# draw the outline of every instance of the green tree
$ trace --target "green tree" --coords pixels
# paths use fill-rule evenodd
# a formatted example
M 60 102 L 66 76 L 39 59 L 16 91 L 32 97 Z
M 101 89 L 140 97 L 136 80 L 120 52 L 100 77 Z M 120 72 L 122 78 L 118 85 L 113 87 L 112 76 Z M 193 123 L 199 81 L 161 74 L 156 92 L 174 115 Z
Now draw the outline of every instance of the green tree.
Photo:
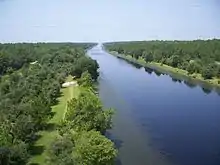
M 68 102 L 67 107 L 67 111 L 65 119 L 72 122 L 72 125 L 74 129 L 79 130 L 86 130 L 88 131 L 94 129 L 101 132 L 105 132 L 105 130 L 111 128 L 113 110 L 109 109 L 110 110 L 103 110 L 103 108 L 99 99 L 94 93 L 88 90 L 82 90 L 80 94 L 77 99 L 74 98 Z
M 86 71 L 82 73 L 81 77 L 78 81 L 78 84 L 83 87 L 93 87 L 93 81 L 91 76 L 88 71 Z
M 74 153 L 77 164 L 82 165 L 113 165 L 116 157 L 117 156 L 117 152 L 115 148 L 113 143 L 98 132 L 96 131 L 92 131 L 86 132 L 84 131 L 80 133 L 79 134 L 75 139 L 75 151 Z
M 146 62 L 152 62 L 153 60 L 153 54 L 150 52 L 144 51 L 143 54 L 144 58 Z
M 60 137 L 56 139 L 56 140 L 52 142 L 48 150 L 47 151 L 47 164 L 52 165 L 74 165 L 76 164 L 74 160 L 73 155 L 74 145 L 72 141 L 68 136 L 63 136 L 65 137 Z
M 213 67 L 209 65 L 208 67 L 203 69 L 202 74 L 202 75 L 204 78 L 205 79 L 212 79 L 214 77 L 215 73 L 214 72 L 214 68 L 211 68 Z

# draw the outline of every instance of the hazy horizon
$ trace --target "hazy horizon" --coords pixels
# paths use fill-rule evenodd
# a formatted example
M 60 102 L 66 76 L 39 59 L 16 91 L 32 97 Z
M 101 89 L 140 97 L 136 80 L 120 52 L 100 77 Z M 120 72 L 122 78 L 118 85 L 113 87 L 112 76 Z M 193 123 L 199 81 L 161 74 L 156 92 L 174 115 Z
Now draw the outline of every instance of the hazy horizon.
M 37 0 L 39 1 L 17 0 L 0 0 L 0 42 L 6 43 L 17 42 L 96 42 L 131 41 L 158 40 L 188 40 L 220 38 L 220 1 L 216 0 L 186 0 L 182 1 L 168 0 L 108 0 L 104 1 L 98 0 L 94 0 L 88 1 L 84 0 L 78 1 L 72 0 L 65 0 L 61 1 L 57 0 L 49 1 Z

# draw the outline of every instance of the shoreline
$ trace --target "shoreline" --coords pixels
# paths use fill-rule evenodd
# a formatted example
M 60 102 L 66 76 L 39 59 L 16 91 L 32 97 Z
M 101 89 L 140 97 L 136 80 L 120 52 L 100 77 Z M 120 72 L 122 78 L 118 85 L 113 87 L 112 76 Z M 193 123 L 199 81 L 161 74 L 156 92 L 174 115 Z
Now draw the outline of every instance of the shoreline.
M 128 55 L 124 56 L 126 55 L 118 54 L 117 52 L 113 51 L 108 51 L 108 53 L 110 53 L 112 55 L 127 61 L 129 62 L 133 62 L 134 63 L 142 66 L 145 67 L 149 68 L 153 70 L 159 71 L 159 72 L 167 74 L 171 76 L 180 75 L 178 76 L 183 76 L 183 79 L 193 80 L 196 81 L 202 85 L 207 85 L 215 88 L 219 88 L 220 90 L 220 79 L 218 78 L 209 79 L 205 80 L 206 79 L 202 78 L 201 74 L 193 73 L 195 74 L 188 74 L 188 71 L 177 68 L 172 67 L 165 64 L 158 63 L 154 62 L 147 63 L 143 60 L 145 59 L 138 58 L 140 59 L 134 59 L 132 56 Z

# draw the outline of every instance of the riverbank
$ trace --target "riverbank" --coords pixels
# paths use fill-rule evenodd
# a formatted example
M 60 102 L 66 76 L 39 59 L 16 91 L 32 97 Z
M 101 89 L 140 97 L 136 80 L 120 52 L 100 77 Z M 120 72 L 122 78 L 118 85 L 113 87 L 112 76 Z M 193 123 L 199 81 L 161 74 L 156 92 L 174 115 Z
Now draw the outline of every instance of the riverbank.
M 79 87 L 74 85 L 61 89 L 61 96 L 56 100 L 58 100 L 58 104 L 52 107 L 52 111 L 54 114 L 54 116 L 49 120 L 47 129 L 38 133 L 39 138 L 34 145 L 33 150 L 34 153 L 30 160 L 28 164 L 36 164 L 41 165 L 45 164 L 46 156 L 46 149 L 50 146 L 51 142 L 55 140 L 55 139 L 58 135 L 57 127 L 64 117 L 66 111 L 67 101 L 71 99 L 72 98 L 77 97 L 79 93 Z M 67 82 L 72 81 L 72 77 L 70 76 L 69 76 L 66 81 Z
M 141 66 L 149 68 L 160 72 L 163 73 L 171 75 L 176 74 L 187 77 L 188 78 L 192 80 L 201 81 L 199 82 L 205 83 L 209 85 L 211 85 L 215 87 L 220 87 L 220 79 L 216 77 L 211 79 L 204 79 L 201 74 L 196 73 L 190 74 L 189 75 L 188 71 L 177 68 L 172 67 L 165 64 L 153 62 L 148 63 L 143 60 L 145 59 L 139 58 L 140 59 L 135 59 L 130 55 L 123 55 L 119 54 L 116 52 L 110 51 L 112 52 L 108 52 L 113 55 L 128 61 L 141 65 Z

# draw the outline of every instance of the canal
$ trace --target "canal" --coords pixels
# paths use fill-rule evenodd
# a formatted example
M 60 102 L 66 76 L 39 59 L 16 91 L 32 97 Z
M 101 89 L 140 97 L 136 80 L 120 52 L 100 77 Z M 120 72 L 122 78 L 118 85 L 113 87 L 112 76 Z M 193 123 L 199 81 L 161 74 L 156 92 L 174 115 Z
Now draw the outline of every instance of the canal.
M 146 69 L 142 67 L 133 65 L 123 60 L 109 54 L 99 47 L 95 47 L 88 52 L 89 56 L 97 61 L 100 67 L 99 88 L 100 97 L 105 107 L 113 107 L 116 111 L 113 121 L 113 128 L 106 135 L 114 141 L 119 150 L 119 156 L 117 164 L 122 165 L 220 165 L 220 97 L 217 92 L 206 90 L 197 85 L 185 81 L 177 80 L 166 75 Z

